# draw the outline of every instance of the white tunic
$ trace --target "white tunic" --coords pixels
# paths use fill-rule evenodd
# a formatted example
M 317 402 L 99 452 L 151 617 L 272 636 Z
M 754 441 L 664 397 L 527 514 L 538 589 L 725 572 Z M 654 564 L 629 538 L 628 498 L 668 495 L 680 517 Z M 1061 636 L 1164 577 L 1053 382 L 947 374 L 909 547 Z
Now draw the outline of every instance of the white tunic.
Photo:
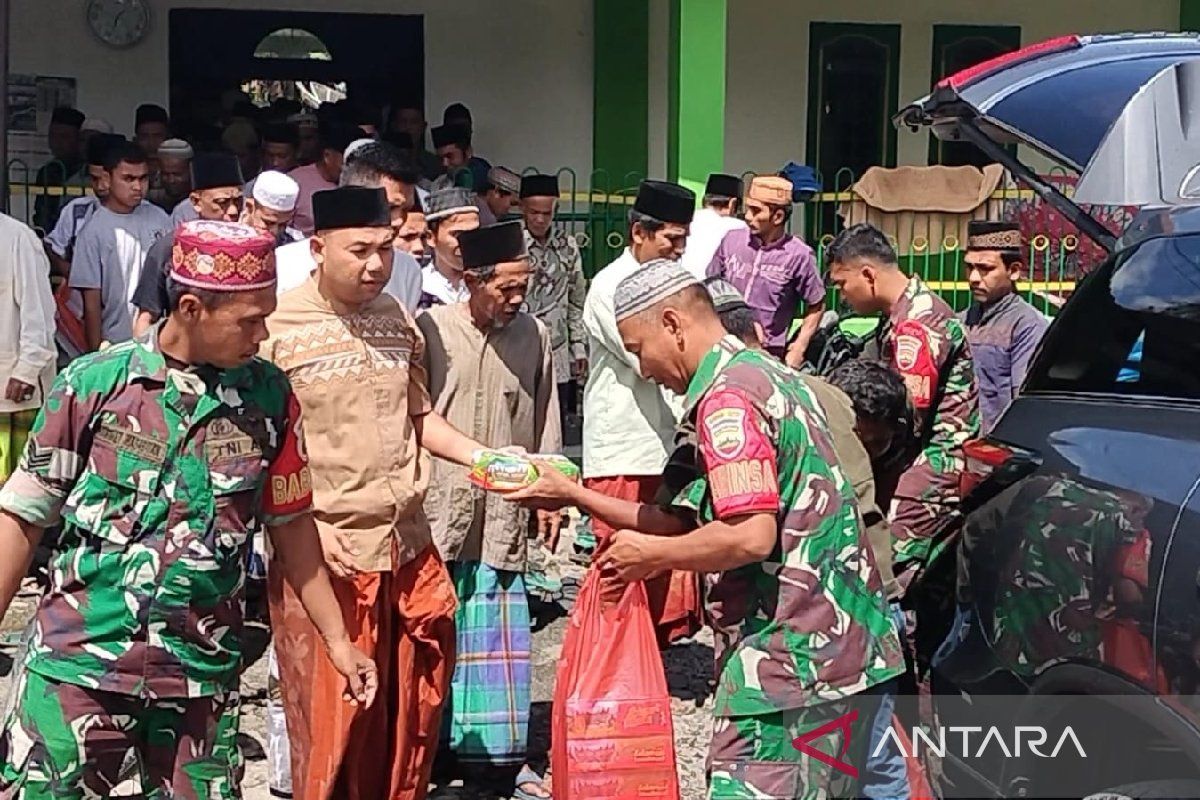
M 690 226 L 686 249 L 680 263 L 701 281 L 706 278 L 706 271 L 725 235 L 732 230 L 745 229 L 746 223 L 739 218 L 722 216 L 710 208 L 702 208 L 696 212 Z
M 583 396 L 583 476 L 589 478 L 623 476 L 659 476 L 665 466 L 676 424 L 676 416 L 663 390 L 656 384 L 642 377 L 637 359 L 624 348 L 616 324 L 614 310 L 615 290 L 620 281 L 641 267 L 627 248 L 617 259 L 599 272 L 593 279 L 585 301 L 582 318 L 587 335 L 590 369 Z

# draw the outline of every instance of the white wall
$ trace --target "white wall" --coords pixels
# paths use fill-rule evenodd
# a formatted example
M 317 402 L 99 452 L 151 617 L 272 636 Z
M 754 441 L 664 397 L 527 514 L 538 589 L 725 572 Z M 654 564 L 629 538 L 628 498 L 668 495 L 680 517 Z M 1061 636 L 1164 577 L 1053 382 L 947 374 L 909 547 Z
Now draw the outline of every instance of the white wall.
M 236 0 L 149 0 L 155 14 L 151 31 L 141 43 L 127 50 L 112 50 L 93 37 L 85 20 L 83 0 L 17 0 L 12 5 L 11 72 L 75 77 L 81 111 L 107 119 L 123 132 L 131 134 L 133 109 L 141 102 L 167 103 L 169 74 L 167 11 L 174 7 L 325 11 L 424 15 L 426 96 L 427 112 L 433 125 L 446 105 L 457 100 L 468 104 L 475 118 L 477 150 L 484 158 L 516 168 L 570 166 L 586 177 L 590 173 L 592 153 L 592 0 L 267 0 L 247 4 Z M 496 53 L 481 60 L 472 51 L 490 44 Z
M 771 171 L 792 159 L 804 163 L 808 89 L 808 43 L 810 22 L 888 22 L 901 24 L 899 101 L 902 105 L 929 92 L 933 24 L 975 24 L 1020 25 L 1023 45 L 1061 34 L 1136 30 L 1178 30 L 1180 0 L 905 0 L 901 3 L 883 3 L 878 0 L 729 0 L 727 29 L 726 170 Z M 926 164 L 928 134 L 898 133 L 898 164 Z M 663 105 L 651 112 L 666 115 L 665 93 Z

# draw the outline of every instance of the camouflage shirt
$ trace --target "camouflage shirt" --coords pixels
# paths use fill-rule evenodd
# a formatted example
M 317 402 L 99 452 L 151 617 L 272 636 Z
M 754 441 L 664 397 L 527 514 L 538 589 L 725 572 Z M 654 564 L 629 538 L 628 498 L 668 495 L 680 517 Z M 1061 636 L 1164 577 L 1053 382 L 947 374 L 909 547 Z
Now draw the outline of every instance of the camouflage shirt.
M 586 333 L 582 319 L 587 287 L 582 268 L 580 251 L 573 238 L 560 229 L 554 228 L 544 243 L 538 242 L 529 232 L 525 231 L 525 241 L 533 272 L 526 300 L 526 311 L 543 322 L 550 334 L 556 380 L 560 383 L 571 380 L 571 362 L 587 357 Z
M 923 563 L 928 556 L 931 540 L 925 535 L 935 527 L 933 518 L 958 505 L 960 476 L 964 466 L 962 447 L 966 441 L 979 435 L 980 423 L 974 367 L 964 328 L 949 305 L 914 275 L 889 318 L 876 333 L 880 357 L 904 378 L 914 410 L 919 452 L 901 477 L 893 501 L 892 518 L 896 520 L 898 503 L 903 505 L 903 529 L 916 535 L 902 535 L 896 540 L 895 564 L 908 562 Z M 915 516 L 931 517 L 927 525 Z
M 831 434 L 813 392 L 780 362 L 728 336 L 704 358 L 687 391 L 687 408 L 699 434 L 699 459 L 705 475 L 687 488 L 678 503 L 696 508 L 702 524 L 752 513 L 770 513 L 776 517 L 779 536 L 774 551 L 765 561 L 709 576 L 707 606 L 716 636 L 717 682 L 713 713 L 720 718 L 764 714 L 844 698 L 899 675 L 904 667 L 899 641 L 886 605 L 881 579 L 857 508 L 853 486 L 837 464 Z
M 243 587 L 247 545 L 262 523 L 277 524 L 310 509 L 311 488 L 297 402 L 284 375 L 275 366 L 257 359 L 231 370 L 169 366 L 157 344 L 157 327 L 142 337 L 75 360 L 59 377 L 35 423 L 19 468 L 0 491 L 0 507 L 41 528 L 63 520 L 62 536 L 49 565 L 49 585 L 35 617 L 26 666 L 43 677 L 105 691 L 148 698 L 207 696 L 235 688 L 240 666 L 244 604 Z

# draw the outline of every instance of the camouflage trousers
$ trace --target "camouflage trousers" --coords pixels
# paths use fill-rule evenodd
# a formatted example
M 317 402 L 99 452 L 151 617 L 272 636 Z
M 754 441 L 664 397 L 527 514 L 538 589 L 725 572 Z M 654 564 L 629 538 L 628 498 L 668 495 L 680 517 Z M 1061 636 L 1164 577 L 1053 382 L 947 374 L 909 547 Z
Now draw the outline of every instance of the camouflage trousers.
M 849 699 L 762 715 L 716 719 L 709 755 L 709 777 L 708 800 L 816 800 L 857 797 L 858 774 L 865 768 L 870 728 L 881 697 L 861 694 Z M 857 710 L 857 716 L 844 727 L 834 727 L 823 735 L 810 739 L 807 744 L 852 768 L 845 771 L 803 752 L 792 743 L 796 739 L 838 721 Z
M 0 736 L 0 800 L 83 800 L 92 798 L 135 797 L 151 800 L 223 800 L 240 797 L 241 760 L 236 741 L 238 729 L 238 697 L 236 691 L 208 697 L 151 701 L 50 680 L 25 669 L 14 689 L 14 700 Z

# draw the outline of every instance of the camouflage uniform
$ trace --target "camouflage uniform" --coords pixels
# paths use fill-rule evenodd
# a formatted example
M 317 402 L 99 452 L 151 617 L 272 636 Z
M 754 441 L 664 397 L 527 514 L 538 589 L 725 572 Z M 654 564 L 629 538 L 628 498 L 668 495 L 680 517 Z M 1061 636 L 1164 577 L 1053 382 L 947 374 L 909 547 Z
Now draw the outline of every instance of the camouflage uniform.
M 278 524 L 310 509 L 311 491 L 297 403 L 282 372 L 260 359 L 230 370 L 168 366 L 153 329 L 143 337 L 76 360 L 59 377 L 37 421 L 18 470 L 0 491 L 0 508 L 41 528 L 63 521 L 61 540 L 49 566 L 49 586 L 33 621 L 24 679 L 0 740 L 0 797 L 77 798 L 103 796 L 134 766 L 141 789 L 150 798 L 222 798 L 239 796 L 236 744 L 246 547 L 262 524 Z
M 587 357 L 586 332 L 583 326 L 582 316 L 587 287 L 582 268 L 580 251 L 573 238 L 557 227 L 550 233 L 545 243 L 538 242 L 529 232 L 525 231 L 525 243 L 534 272 L 526 299 L 526 311 L 543 322 L 550 333 L 556 381 L 560 384 L 571 380 L 571 362 Z
M 1100 661 L 1105 624 L 1115 616 L 1112 567 L 1122 549 L 1137 542 L 1140 527 L 1129 499 L 1062 475 L 1044 475 L 1027 479 L 1013 497 L 1001 532 L 1021 534 L 1010 552 L 1001 551 L 999 542 L 972 541 L 972 546 L 990 551 L 990 561 L 999 565 L 994 619 L 995 653 L 1018 675 L 1033 677 L 1037 668 L 1050 661 Z
M 880 356 L 905 379 L 914 410 L 918 453 L 898 479 L 889 514 L 895 539 L 895 573 L 905 586 L 929 559 L 933 534 L 958 507 L 960 475 L 964 468 L 962 444 L 979 435 L 980 424 L 974 369 L 963 326 L 947 304 L 914 275 L 889 318 L 878 330 L 876 341 Z
M 687 408 L 699 434 L 699 458 L 705 474 L 686 488 L 675 503 L 695 509 L 702 524 L 751 512 L 776 515 L 780 541 L 768 560 L 708 577 L 708 609 L 716 637 L 717 685 L 713 709 L 717 724 L 710 753 L 710 797 L 795 798 L 845 794 L 845 775 L 791 747 L 793 738 L 838 718 L 849 708 L 849 698 L 900 675 L 903 665 L 900 644 L 884 600 L 881 580 L 857 510 L 853 487 L 837 465 L 830 433 L 812 391 L 778 361 L 727 336 L 704 358 L 688 389 Z M 842 750 L 836 730 L 834 755 Z M 829 753 L 826 736 L 819 747 Z

